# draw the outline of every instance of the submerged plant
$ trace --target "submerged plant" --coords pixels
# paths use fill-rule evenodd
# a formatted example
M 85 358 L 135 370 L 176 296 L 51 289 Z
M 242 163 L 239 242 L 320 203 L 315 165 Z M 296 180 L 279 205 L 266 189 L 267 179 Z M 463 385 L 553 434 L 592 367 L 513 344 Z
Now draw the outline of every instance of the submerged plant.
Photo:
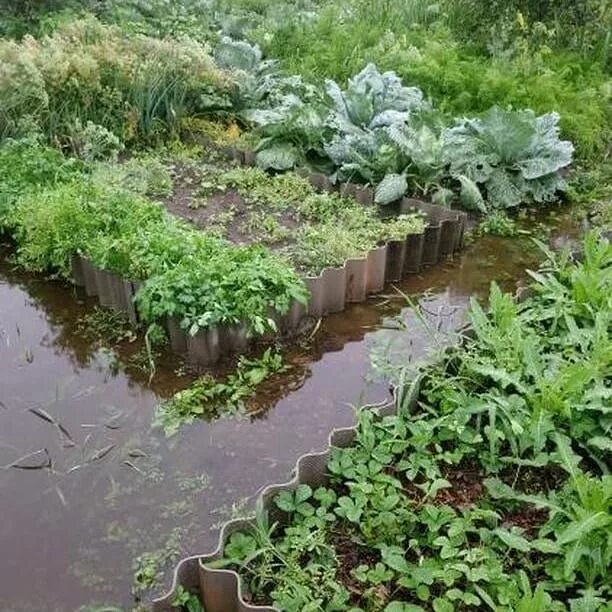
M 243 412 L 247 401 L 263 381 L 273 374 L 281 372 L 286 369 L 280 354 L 267 348 L 261 357 L 253 359 L 241 356 L 235 370 L 223 379 L 217 379 L 210 375 L 205 375 L 199 378 L 186 389 L 178 392 L 170 399 L 160 405 L 156 411 L 155 424 L 162 427 L 167 436 L 173 436 L 182 425 L 193 422 L 197 417 L 212 418 L 222 415 L 229 415 Z

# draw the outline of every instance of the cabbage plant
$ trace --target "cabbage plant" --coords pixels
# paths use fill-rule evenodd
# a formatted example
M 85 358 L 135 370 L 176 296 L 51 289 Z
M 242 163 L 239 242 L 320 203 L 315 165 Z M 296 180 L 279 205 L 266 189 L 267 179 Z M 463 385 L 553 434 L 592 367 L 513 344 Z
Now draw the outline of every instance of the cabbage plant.
M 431 123 L 431 106 L 418 88 L 405 86 L 394 72 L 381 72 L 370 63 L 342 89 L 335 81 L 327 80 L 324 95 L 300 82 L 294 87 L 278 88 L 266 97 L 265 103 L 246 112 L 245 116 L 256 125 L 261 138 L 257 150 L 257 162 L 261 167 L 280 170 L 303 164 L 315 165 L 328 171 L 335 180 L 365 182 L 376 186 L 375 201 L 382 205 L 391 203 L 409 192 L 427 195 L 436 203 L 450 206 L 457 193 L 464 206 L 485 213 L 490 210 L 511 208 L 526 202 L 550 202 L 567 186 L 560 172 L 572 162 L 573 145 L 559 138 L 559 115 L 553 112 L 538 117 L 532 110 L 512 111 L 494 107 L 478 118 L 465 118 L 444 129 Z
M 512 208 L 526 201 L 543 202 L 553 201 L 558 191 L 565 189 L 566 184 L 559 171 L 568 166 L 572 162 L 573 144 L 559 138 L 559 114 L 549 113 L 538 117 L 532 110 L 512 111 L 494 107 L 479 118 L 461 120 L 454 126 L 443 131 L 442 137 L 443 155 L 451 176 L 462 179 L 464 185 L 470 182 L 479 189 L 490 208 L 497 209 Z

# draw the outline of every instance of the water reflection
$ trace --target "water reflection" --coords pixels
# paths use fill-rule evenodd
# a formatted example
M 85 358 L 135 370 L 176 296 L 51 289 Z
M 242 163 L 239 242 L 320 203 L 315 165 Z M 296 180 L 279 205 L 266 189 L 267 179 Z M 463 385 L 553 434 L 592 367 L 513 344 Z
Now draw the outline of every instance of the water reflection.
M 286 360 L 294 367 L 285 375 L 271 378 L 250 406 L 252 414 L 246 418 L 221 418 L 213 422 L 197 422 L 169 440 L 150 428 L 155 404 L 189 382 L 189 377 L 176 376 L 177 360 L 164 355 L 150 386 L 146 373 L 116 368 L 116 358 L 124 362 L 139 343 L 120 349 L 114 359 L 79 334 L 75 319 L 92 310 L 92 303 L 72 288 L 15 272 L 7 264 L 0 264 L 0 465 L 8 465 L 29 454 L 46 448 L 52 467 L 37 469 L 0 469 L 0 549 L 5 552 L 0 579 L 0 610 L 75 610 L 85 603 L 106 601 L 131 608 L 134 599 L 130 589 L 135 558 L 146 553 L 139 567 L 166 579 L 179 554 L 207 551 L 215 541 L 217 527 L 237 509 L 248 508 L 253 497 L 264 484 L 287 478 L 299 454 L 326 446 L 329 430 L 354 422 L 353 405 L 386 397 L 385 370 L 390 360 L 407 363 L 426 357 L 435 348 L 430 329 L 449 334 L 463 323 L 469 298 L 485 296 L 492 279 L 509 289 L 540 256 L 530 241 L 485 238 L 468 248 L 461 258 L 411 278 L 377 298 L 326 319 L 311 341 L 286 348 Z M 405 295 L 420 301 L 428 326 L 406 304 Z M 571 220 L 561 219 L 559 236 L 568 236 L 577 231 Z M 375 368 L 370 367 L 369 352 L 373 351 Z

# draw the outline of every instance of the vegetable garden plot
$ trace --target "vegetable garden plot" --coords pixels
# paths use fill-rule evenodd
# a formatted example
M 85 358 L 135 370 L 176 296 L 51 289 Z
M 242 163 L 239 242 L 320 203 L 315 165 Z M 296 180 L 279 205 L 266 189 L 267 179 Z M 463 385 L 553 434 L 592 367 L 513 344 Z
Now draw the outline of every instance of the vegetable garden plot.
M 333 432 L 331 450 L 301 457 L 291 482 L 266 488 L 257 520 L 226 523 L 218 549 L 211 556 L 184 560 L 176 575 L 183 589 L 200 592 L 207 610 L 214 612 L 232 605 L 238 610 L 304 610 L 311 606 L 327 610 L 399 611 L 475 609 L 516 610 L 608 610 L 609 597 L 611 495 L 609 471 L 610 398 L 607 390 L 612 364 L 610 347 L 612 258 L 609 241 L 588 236 L 581 264 L 555 257 L 536 275 L 533 295 L 520 305 L 493 285 L 489 315 L 474 302 L 471 313 L 473 338 L 447 355 L 441 365 L 426 370 L 421 384 L 399 391 L 394 407 L 361 412 L 358 428 Z M 157 602 L 157 611 L 169 609 L 170 597 Z
M 169 165 L 168 183 L 159 194 L 168 211 L 193 223 L 214 239 L 231 241 L 238 248 L 269 248 L 289 264 L 303 280 L 309 295 L 308 302 L 302 306 L 298 297 L 284 309 L 270 308 L 267 319 L 257 329 L 248 321 L 235 320 L 229 325 L 188 326 L 182 316 L 167 311 L 167 327 L 173 349 L 199 365 L 210 365 L 228 353 L 245 350 L 253 333 L 263 334 L 265 327 L 287 333 L 295 332 L 305 315 L 316 317 L 343 310 L 347 303 L 364 301 L 368 295 L 381 291 L 386 281 L 398 281 L 404 276 L 451 254 L 460 246 L 464 220 L 462 215 L 416 201 L 406 201 L 402 215 L 381 218 L 374 206 L 364 206 L 352 198 L 329 192 L 317 192 L 307 179 L 291 173 L 272 176 L 257 168 L 183 161 Z M 143 278 L 135 282 L 96 264 L 88 259 L 73 258 L 72 273 L 91 295 L 98 295 L 104 304 L 127 313 L 132 319 L 138 316 L 133 301 L 140 305 L 152 296 L 156 301 L 165 284 L 165 280 Z M 103 244 L 99 252 L 123 250 L 121 257 L 130 259 L 132 251 L 116 241 Z

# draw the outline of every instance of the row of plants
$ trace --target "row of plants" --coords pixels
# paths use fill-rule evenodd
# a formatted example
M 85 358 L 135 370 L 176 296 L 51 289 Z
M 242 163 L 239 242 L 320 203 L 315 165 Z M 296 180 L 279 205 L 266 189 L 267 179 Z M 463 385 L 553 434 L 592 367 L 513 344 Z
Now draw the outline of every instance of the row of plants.
M 158 180 L 165 170 L 170 184 L 163 199 L 170 211 L 193 221 L 196 225 L 238 244 L 260 243 L 285 256 L 301 274 L 316 276 L 326 267 L 341 267 L 348 258 L 361 257 L 381 243 L 396 240 L 405 240 L 408 234 L 423 233 L 424 221 L 421 214 L 414 213 L 382 218 L 374 207 L 364 207 L 354 199 L 337 193 L 317 192 L 307 179 L 292 172 L 272 175 L 256 167 L 234 166 L 220 161 L 208 162 L 170 159 L 163 162 L 161 173 L 157 171 L 156 176 Z
M 252 105 L 241 112 L 246 121 L 255 126 L 251 138 L 256 139 L 257 163 L 264 168 L 280 170 L 306 164 L 330 173 L 333 180 L 365 182 L 376 186 L 376 201 L 383 205 L 395 201 L 408 192 L 431 197 L 435 203 L 451 205 L 459 193 L 462 205 L 485 213 L 490 209 L 510 209 L 525 203 L 539 204 L 555 200 L 567 185 L 559 172 L 572 162 L 573 145 L 559 138 L 559 115 L 553 112 L 538 117 L 533 111 L 506 110 L 495 106 L 479 117 L 458 119 L 450 122 L 437 112 L 418 87 L 406 87 L 395 72 L 380 72 L 374 64 L 369 64 L 349 81 L 345 89 L 333 80 L 326 80 L 324 88 L 316 88 L 295 77 L 289 78 L 271 74 L 258 48 L 224 38 L 217 47 L 217 55 L 224 58 L 223 67 L 237 69 L 249 75 L 254 82 L 241 78 L 243 98 Z
M 198 129 L 203 117 L 221 113 L 239 118 L 246 128 L 255 128 L 247 139 L 256 144 L 258 165 L 278 170 L 308 163 L 331 174 L 334 179 L 360 181 L 377 185 L 377 201 L 384 205 L 407 193 L 425 195 L 446 206 L 456 202 L 482 212 L 511 209 L 526 203 L 539 204 L 555 200 L 567 186 L 560 172 L 572 162 L 573 145 L 559 138 L 559 116 L 555 112 L 537 113 L 493 106 L 481 116 L 473 116 L 485 107 L 460 109 L 473 117 L 453 119 L 457 110 L 444 108 L 444 98 L 403 84 L 402 80 L 422 84 L 397 68 L 405 63 L 392 64 L 400 72 L 382 72 L 370 63 L 344 85 L 328 78 L 322 87 L 280 69 L 276 61 L 264 59 L 260 47 L 215 34 L 198 37 L 214 39 L 214 51 L 209 56 L 207 44 L 184 38 L 158 40 L 99 23 L 91 17 L 61 25 L 39 41 L 27 37 L 20 43 L 6 40 L 6 93 L 4 133 L 21 133 L 28 127 L 42 128 L 55 142 L 75 152 L 101 156 L 106 149 L 145 142 L 180 128 Z M 342 9 L 341 21 L 363 26 L 362 6 Z M 313 27 L 334 7 L 326 6 L 299 24 L 305 28 Z M 219 14 L 231 14 L 240 6 L 213 6 Z M 207 27 L 227 28 L 216 17 Z M 165 45 L 163 53 L 150 50 L 154 45 Z M 503 102 L 503 97 L 492 97 L 491 104 Z M 150 65 L 135 56 L 145 54 Z M 28 59 L 27 70 L 20 65 Z M 558 108 L 553 104 L 541 108 Z
M 407 83 L 417 85 L 450 116 L 476 115 L 496 104 L 504 108 L 532 108 L 538 115 L 556 111 L 561 114 L 564 134 L 576 143 L 581 157 L 595 160 L 605 154 L 609 138 L 610 58 L 609 32 L 612 16 L 608 3 L 600 0 L 588 0 L 581 3 L 484 0 L 445 0 L 438 2 L 415 0 L 399 3 L 385 1 L 348 0 L 344 2 L 322 2 L 309 19 L 297 14 L 295 18 L 245 29 L 243 35 L 260 45 L 268 57 L 280 58 L 283 69 L 316 82 L 330 77 L 343 84 L 369 62 L 375 62 L 383 70 L 394 70 Z
M 73 255 L 85 255 L 95 266 L 122 277 L 144 282 L 136 297 L 139 314 L 146 323 L 161 322 L 172 316 L 194 335 L 199 329 L 245 321 L 259 335 L 275 326 L 271 312 L 285 313 L 294 299 L 305 303 L 307 293 L 298 275 L 317 275 L 326 267 L 342 266 L 348 258 L 361 257 L 384 241 L 405 240 L 408 234 L 422 233 L 425 221 L 417 213 L 382 219 L 374 207 L 363 207 L 354 200 L 335 193 L 317 193 L 306 179 L 294 174 L 270 175 L 260 169 L 204 162 L 194 159 L 202 150 L 152 153 L 121 162 L 94 162 L 66 156 L 36 139 L 6 141 L 0 148 L 0 167 L 4 173 L 0 185 L 0 226 L 16 241 L 16 261 L 28 270 L 55 272 L 70 278 Z M 195 220 L 203 232 L 179 217 Z
M 304 284 L 286 261 L 261 245 L 241 246 L 232 245 L 215 234 L 203 232 L 167 213 L 163 205 L 107 180 L 90 166 L 83 168 L 40 143 L 9 141 L 0 150 L 0 222 L 16 243 L 16 261 L 28 270 L 56 273 L 64 277 L 70 277 L 72 256 L 79 254 L 89 258 L 95 266 L 126 278 L 145 281 L 136 297 L 139 313 L 145 322 L 164 322 L 167 317 L 176 317 L 190 333 L 213 326 L 245 322 L 254 333 L 276 328 L 270 312 L 285 313 L 295 299 L 305 303 L 307 294 Z
M 371 410 L 360 411 L 355 439 L 349 447 L 333 449 L 327 465 L 328 485 L 314 489 L 304 483 L 278 494 L 273 501 L 279 521 L 271 524 L 261 508 L 251 529 L 234 533 L 225 544 L 224 558 L 209 566 L 235 569 L 240 575 L 245 596 L 250 603 L 273 605 L 284 611 L 333 610 L 403 612 L 481 609 L 533 612 L 609 610 L 610 590 L 612 483 L 610 476 L 610 418 L 612 245 L 594 232 L 586 238 L 581 261 L 548 253 L 546 264 L 533 276 L 532 295 L 521 303 L 492 284 L 488 313 L 473 300 L 470 312 L 472 334 L 461 346 L 447 352 L 439 365 L 426 368 L 416 381 L 421 387 L 416 403 L 410 390 L 400 384 L 394 416 L 382 416 Z

